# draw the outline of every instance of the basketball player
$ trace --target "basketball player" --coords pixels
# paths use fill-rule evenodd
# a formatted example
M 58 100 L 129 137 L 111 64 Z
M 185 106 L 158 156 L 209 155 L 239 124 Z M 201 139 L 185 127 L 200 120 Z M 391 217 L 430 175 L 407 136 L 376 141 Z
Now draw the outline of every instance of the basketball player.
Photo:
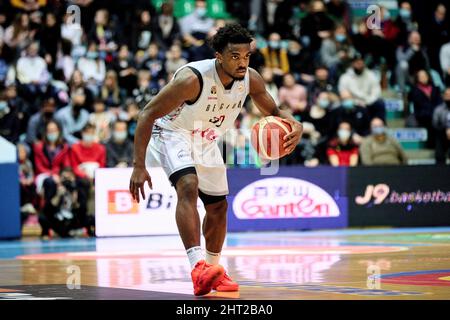
M 135 200 L 139 202 L 140 193 L 145 200 L 144 185 L 146 181 L 152 189 L 151 177 L 146 169 L 146 154 L 150 160 L 150 165 L 156 164 L 162 166 L 177 192 L 176 223 L 190 262 L 192 270 L 191 274 L 195 295 L 205 295 L 212 290 L 223 291 L 238 291 L 239 287 L 218 263 L 226 233 L 226 223 L 228 186 L 225 166 L 216 141 L 227 129 L 234 128 L 234 123 L 243 106 L 247 95 L 251 97 L 256 105 L 265 116 L 271 115 L 280 117 L 292 126 L 293 131 L 285 136 L 284 147 L 288 153 L 292 152 L 301 138 L 302 125 L 293 118 L 289 112 L 279 110 L 265 87 L 262 77 L 254 70 L 249 67 L 251 35 L 237 23 L 221 27 L 211 41 L 216 58 L 189 63 L 176 71 L 173 78 L 145 107 L 139 116 L 134 143 L 134 168 L 130 181 L 129 189 Z M 198 196 L 203 201 L 206 211 L 202 226 L 206 244 L 206 258 L 202 253 L 200 245 L 200 222 L 197 206 Z

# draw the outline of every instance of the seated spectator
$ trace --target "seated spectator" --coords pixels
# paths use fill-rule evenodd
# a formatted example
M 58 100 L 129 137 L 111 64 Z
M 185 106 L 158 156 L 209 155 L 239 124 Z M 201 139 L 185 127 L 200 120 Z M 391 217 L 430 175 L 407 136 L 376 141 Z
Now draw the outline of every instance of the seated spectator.
M 416 20 L 413 14 L 413 11 L 410 2 L 404 0 L 400 2 L 399 9 L 397 17 L 394 22 L 394 25 L 398 28 L 398 32 L 395 38 L 395 44 L 403 46 L 407 44 L 408 36 L 411 32 L 418 30 L 418 25 Z
M 83 80 L 86 82 L 86 86 L 93 91 L 94 95 L 98 94 L 98 89 L 102 84 L 105 78 L 106 72 L 106 66 L 104 61 L 100 58 L 96 43 L 95 42 L 91 42 L 88 47 L 88 50 L 85 55 L 78 60 L 77 65 L 77 69 L 81 72 L 83 76 Z
M 61 25 L 61 36 L 63 40 L 70 41 L 72 45 L 72 50 L 76 51 L 81 47 L 82 41 L 83 31 L 82 27 L 78 24 L 77 23 L 73 23 L 73 16 L 68 12 L 63 16 L 63 21 Z
M 9 105 L 8 101 L 6 100 L 6 96 L 5 92 L 0 92 L 0 135 L 15 145 L 18 142 L 19 138 L 20 121 L 19 116 L 19 111 L 13 105 Z
M 71 54 L 72 50 L 72 44 L 69 40 L 63 39 L 61 42 L 61 51 L 59 55 L 57 56 L 56 61 L 56 69 L 63 69 L 64 79 L 67 83 L 70 80 L 75 69 L 75 62 Z
M 77 177 L 85 179 L 89 181 L 92 186 L 95 169 L 100 168 L 104 168 L 106 165 L 106 150 L 103 145 L 95 141 L 95 129 L 94 125 L 88 123 L 82 130 L 82 140 L 71 146 L 70 158 L 72 167 Z
M 13 114 L 17 112 L 17 118 L 19 122 L 19 126 L 18 131 L 12 134 L 17 134 L 18 137 L 26 132 L 30 117 L 39 109 L 30 108 L 32 107 L 27 103 L 18 95 L 17 90 L 15 83 L 11 83 L 6 86 L 4 93 L 4 100 L 7 104 L 8 107 Z M 0 125 L 0 128 L 6 128 L 9 126 Z M 3 110 L 5 114 L 6 110 Z
M 113 68 L 118 76 L 118 84 L 120 88 L 124 89 L 124 91 L 128 96 L 131 92 L 136 85 L 137 79 L 137 75 L 136 77 L 137 72 L 134 61 L 128 49 L 128 45 L 121 45 L 116 59 L 113 64 Z
M 313 73 L 314 75 L 314 57 L 312 53 L 308 49 L 303 47 L 298 41 L 292 40 L 288 42 L 288 60 L 290 72 L 294 74 L 295 78 L 301 83 L 308 84 L 314 80 Z M 253 60 L 253 54 L 251 58 Z
M 173 15 L 173 4 L 169 2 L 164 2 L 161 6 L 161 12 L 153 21 L 154 38 L 158 45 L 160 47 L 164 50 L 168 50 L 175 41 L 179 40 L 181 36 L 180 28 L 177 19 Z
M 127 120 L 128 132 L 128 136 L 131 141 L 134 141 L 134 137 L 137 125 L 137 122 L 139 114 L 140 109 L 138 104 L 132 99 L 126 103 Z
M 326 150 L 328 141 L 334 136 L 333 128 L 332 111 L 336 106 L 339 102 L 339 98 L 335 94 L 328 92 L 321 92 L 317 98 L 311 106 L 309 112 L 303 121 L 311 123 L 314 127 L 318 134 L 316 150 L 317 150 L 317 156 L 322 164 L 326 162 Z
M 320 65 L 315 68 L 314 75 L 314 80 L 308 85 L 309 103 L 312 104 L 317 98 L 320 93 L 325 91 L 332 93 L 332 92 L 337 93 L 337 89 L 330 77 L 328 68 L 322 65 Z
M 159 49 L 156 43 L 152 43 L 149 47 L 147 53 L 147 58 L 142 62 L 142 67 L 150 71 L 151 76 L 152 86 L 158 87 L 158 88 L 162 87 L 165 83 L 166 69 L 165 71 L 164 57 L 163 53 Z
M 317 142 L 317 132 L 312 124 L 308 123 L 304 123 L 303 127 L 303 131 L 302 138 L 292 153 L 280 159 L 280 164 L 285 165 L 290 165 L 301 164 L 307 167 L 315 167 L 319 165 L 319 161 L 316 148 Z
M 106 61 L 111 62 L 112 57 L 112 53 L 118 49 L 117 42 L 119 38 L 119 28 L 116 27 L 114 19 L 110 18 L 109 13 L 107 9 L 102 8 L 96 11 L 94 20 L 94 24 L 91 29 L 88 33 L 88 37 L 89 41 L 93 41 L 97 44 L 99 53 L 101 59 L 105 59 Z
M 85 103 L 85 96 L 83 90 L 78 90 L 72 94 L 71 103 L 67 106 L 57 111 L 55 115 L 55 119 L 62 125 L 63 131 L 63 136 L 66 141 L 71 145 L 79 141 L 81 135 L 81 131 L 88 122 L 89 120 L 89 114 L 86 110 L 82 109 Z
M 407 158 L 401 146 L 398 141 L 388 135 L 383 120 L 375 117 L 371 122 L 371 128 L 372 134 L 363 140 L 360 149 L 360 153 L 362 164 L 367 166 L 376 165 L 396 165 L 407 164 Z
M 279 90 L 279 98 L 280 104 L 284 105 L 294 114 L 292 115 L 300 116 L 304 113 L 308 104 L 307 101 L 307 92 L 305 87 L 301 85 L 296 83 L 294 76 L 290 73 L 283 76 L 283 86 Z
M 355 50 L 347 33 L 347 31 L 343 25 L 337 25 L 332 36 L 323 40 L 320 50 L 320 57 L 321 63 L 325 65 L 330 71 L 330 75 L 333 80 L 337 80 L 347 69 L 350 65 L 351 61 L 355 54 Z
M 104 83 L 100 90 L 100 94 L 99 96 L 104 102 L 107 107 L 117 107 L 119 106 L 124 102 L 125 94 L 124 90 L 119 87 L 117 76 L 116 72 L 112 70 L 107 71 Z
M 368 28 L 366 19 L 361 19 L 357 24 L 357 31 L 352 36 L 352 42 L 356 51 L 357 52 L 364 56 L 368 68 L 374 69 L 379 67 L 382 62 L 386 63 L 388 69 L 392 71 L 394 68 L 396 63 L 395 58 L 395 45 L 384 38 L 383 33 L 374 34 L 373 30 Z M 394 77 L 391 78 L 393 82 Z
M 287 51 L 287 46 L 285 46 L 285 42 L 283 41 L 278 33 L 270 33 L 268 40 L 268 45 L 260 49 L 260 51 L 264 57 L 265 63 L 265 67 L 271 69 L 274 75 L 280 77 L 284 75 L 290 71 L 289 62 Z
M 439 89 L 433 85 L 428 72 L 424 70 L 420 70 L 416 75 L 415 80 L 415 84 L 411 90 L 408 98 L 414 109 L 414 115 L 418 126 L 426 128 L 428 132 L 428 137 L 427 146 L 430 148 L 434 148 L 434 144 L 435 140 L 434 131 L 432 124 L 432 118 L 435 108 L 442 103 L 442 98 Z
M 151 73 L 147 70 L 140 70 L 138 73 L 138 87 L 133 90 L 132 94 L 134 99 L 141 109 L 158 93 L 158 86 L 155 86 L 154 82 L 151 81 Z
M 366 108 L 370 119 L 377 117 L 381 118 L 384 122 L 386 115 L 385 104 L 381 97 L 381 88 L 380 83 L 373 71 L 366 68 L 365 63 L 362 56 L 357 55 L 353 60 L 352 67 L 348 69 L 346 73 L 341 76 L 338 84 L 339 92 L 346 90 L 350 92 L 356 101 L 358 105 Z
M 33 166 L 29 158 L 29 149 L 27 145 L 20 142 L 17 146 L 19 165 L 20 198 L 21 224 L 23 224 L 30 215 L 37 213 L 36 208 L 38 208 L 38 203 L 37 199 L 36 188 L 34 181 L 34 173 Z
M 18 13 L 15 17 L 11 25 L 5 29 L 3 40 L 7 47 L 11 52 L 11 58 L 14 59 L 20 56 L 20 53 L 33 41 L 36 32 L 31 30 L 30 25 L 30 21 L 28 13 Z
M 137 13 L 138 16 L 135 23 L 133 24 L 131 34 L 131 48 L 135 51 L 143 50 L 144 52 L 148 48 L 151 42 L 155 41 L 155 33 L 154 26 L 152 23 L 152 18 L 149 10 L 143 10 Z
M 340 166 L 357 166 L 359 158 L 358 151 L 358 146 L 352 142 L 351 136 L 352 134 L 352 130 L 351 125 L 347 122 L 343 122 L 339 124 L 337 133 L 337 137 L 331 140 L 328 145 L 327 154 L 329 162 L 333 167 Z
M 83 78 L 83 75 L 80 70 L 76 69 L 72 74 L 71 78 L 68 84 L 69 84 L 69 89 L 71 97 L 75 92 L 79 90 L 83 91 L 83 92 L 85 96 L 85 102 L 83 106 L 83 109 L 89 112 L 93 112 L 93 107 L 94 95 L 92 91 L 87 87 L 86 83 Z
M 35 179 L 37 191 L 39 195 L 45 195 L 47 191 L 45 188 L 59 181 L 59 172 L 66 166 L 70 165 L 69 156 L 69 146 L 64 142 L 60 125 L 56 121 L 52 120 L 46 124 L 42 140 L 34 143 L 33 146 L 34 162 L 36 170 L 36 175 Z
M 341 103 L 339 107 L 333 110 L 331 114 L 332 123 L 332 131 L 333 133 L 337 132 L 338 125 L 342 122 L 346 122 L 350 123 L 351 127 L 353 128 L 354 132 L 352 136 L 352 140 L 355 144 L 360 145 L 362 137 L 367 136 L 370 132 L 370 120 L 368 116 L 366 108 L 359 105 L 357 100 L 354 99 L 352 95 L 349 91 L 345 90 L 341 92 Z
M 46 127 L 47 123 L 54 119 L 54 115 L 56 110 L 56 107 L 54 99 L 48 99 L 43 101 L 40 111 L 31 116 L 28 125 L 26 135 L 26 141 L 29 145 L 33 145 L 37 140 L 43 139 L 42 132 L 44 132 Z
M 450 97 L 450 87 L 447 87 L 443 95 L 443 103 L 437 106 L 433 113 L 433 126 L 436 131 L 436 141 L 435 158 L 437 164 L 446 164 L 446 159 L 450 158 Z
M 89 115 L 89 123 L 95 126 L 95 140 L 101 142 L 105 142 L 110 139 L 111 135 L 110 129 L 112 125 L 116 120 L 116 116 L 111 112 L 107 110 L 105 104 L 102 99 L 97 99 L 94 103 L 94 112 Z
M 280 105 L 279 98 L 279 92 L 278 88 L 274 82 L 272 69 L 264 67 L 261 72 L 261 75 L 265 83 L 265 87 L 266 89 L 274 100 L 276 105 L 278 106 Z
M 321 46 L 322 40 L 330 36 L 332 31 L 334 27 L 334 21 L 330 17 L 326 11 L 326 8 L 322 0 L 314 0 L 310 2 L 308 13 L 301 21 L 301 34 L 303 43 L 313 52 L 315 52 L 319 50 Z
M 57 181 L 50 180 L 46 180 L 45 186 L 46 190 L 44 207 L 39 217 L 39 222 L 42 228 L 41 237 L 46 238 L 52 235 L 50 229 L 57 233 L 60 237 L 65 238 L 71 237 L 75 235 L 77 229 L 85 228 L 85 233 L 92 234 L 91 228 L 93 224 L 89 219 L 87 215 L 86 202 L 86 194 L 83 190 L 85 189 L 83 182 L 77 179 L 71 167 L 66 167 L 59 172 L 60 177 Z
M 52 12 L 45 13 L 45 18 L 38 31 L 35 38 L 39 41 L 40 45 L 43 50 L 43 55 L 49 66 L 49 69 L 52 73 L 55 69 L 55 66 L 57 58 L 57 54 L 59 43 L 61 42 L 60 29 L 57 23 L 56 15 Z M 68 54 L 70 57 L 70 50 Z
M 20 87 L 23 91 L 23 96 L 28 100 L 26 101 L 34 102 L 37 96 L 42 97 L 46 91 L 46 87 L 50 78 L 46 61 L 38 55 L 39 49 L 39 44 L 36 42 L 32 42 L 27 49 L 27 55 L 18 59 L 17 64 L 17 78 L 20 84 Z
M 107 162 L 106 166 L 111 168 L 115 167 L 124 168 L 132 166 L 133 158 L 133 143 L 128 139 L 128 132 L 127 123 L 124 121 L 116 121 L 113 125 L 113 130 L 111 138 L 106 145 Z
M 443 75 L 444 75 L 444 79 L 446 86 L 450 86 L 450 38 L 449 36 L 449 41 L 441 47 L 440 52 L 440 65 Z
M 440 3 L 436 5 L 436 6 L 433 14 L 424 26 L 424 28 L 426 31 L 424 35 L 424 45 L 426 46 L 430 64 L 430 68 L 440 73 L 446 70 L 441 70 L 439 61 L 440 51 L 441 47 L 450 39 L 450 20 L 447 14 L 447 9 L 450 9 L 447 2 L 447 8 L 444 3 Z
M 214 28 L 214 19 L 207 17 L 206 1 L 202 0 L 195 0 L 195 11 L 180 19 L 179 23 L 181 32 L 181 36 L 189 52 L 191 61 L 195 61 L 204 59 L 209 55 L 210 51 L 206 41 L 208 33 Z
M 411 84 L 411 80 L 416 73 L 420 70 L 429 70 L 430 66 L 429 59 L 428 55 L 425 49 L 422 45 L 421 35 L 416 30 L 410 33 L 408 40 L 408 44 L 402 47 L 398 47 L 396 52 L 397 60 L 396 77 L 400 92 L 404 93 L 406 89 L 406 86 Z
M 170 47 L 170 50 L 167 51 L 166 56 L 165 68 L 167 73 L 172 75 L 181 67 L 188 63 L 186 59 L 182 57 L 182 50 L 180 45 L 176 44 L 175 44 Z

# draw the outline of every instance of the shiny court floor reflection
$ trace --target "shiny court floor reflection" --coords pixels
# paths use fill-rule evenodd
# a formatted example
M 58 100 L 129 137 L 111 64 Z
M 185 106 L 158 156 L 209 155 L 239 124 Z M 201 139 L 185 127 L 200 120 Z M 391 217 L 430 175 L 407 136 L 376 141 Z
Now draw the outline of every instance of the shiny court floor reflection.
M 204 298 L 251 299 L 450 299 L 450 228 L 419 228 L 411 229 L 356 230 L 309 232 L 284 232 L 228 234 L 221 262 L 228 271 L 241 285 L 241 292 L 224 294 L 213 292 Z M 47 298 L 92 299 L 193 299 L 189 265 L 178 236 L 151 237 L 108 238 L 69 240 L 0 242 L 0 298 L 39 296 L 39 292 Z M 69 290 L 74 279 L 80 280 L 82 295 L 77 289 Z

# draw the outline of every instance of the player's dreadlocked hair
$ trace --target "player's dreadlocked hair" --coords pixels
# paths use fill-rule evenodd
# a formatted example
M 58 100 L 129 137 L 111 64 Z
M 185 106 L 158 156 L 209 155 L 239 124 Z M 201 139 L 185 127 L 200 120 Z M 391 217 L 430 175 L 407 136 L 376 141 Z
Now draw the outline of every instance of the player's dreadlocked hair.
M 236 23 L 231 23 L 233 24 L 228 24 L 218 30 L 217 32 L 209 41 L 210 46 L 217 52 L 222 53 L 225 48 L 229 43 L 234 44 L 250 43 L 253 40 L 251 34 L 244 28 L 240 25 Z

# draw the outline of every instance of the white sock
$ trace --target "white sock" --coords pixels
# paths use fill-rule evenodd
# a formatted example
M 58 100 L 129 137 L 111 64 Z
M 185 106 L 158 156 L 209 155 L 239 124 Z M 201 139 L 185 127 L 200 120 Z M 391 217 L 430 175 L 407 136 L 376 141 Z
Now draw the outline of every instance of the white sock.
M 217 265 L 219 264 L 219 262 L 221 254 L 220 252 L 218 253 L 208 252 L 210 251 L 206 250 L 206 261 L 208 264 Z
M 194 269 L 195 265 L 201 260 L 204 260 L 204 257 L 202 253 L 202 250 L 200 246 L 194 246 L 196 247 L 192 247 L 187 250 L 186 250 L 191 267 L 191 269 Z

